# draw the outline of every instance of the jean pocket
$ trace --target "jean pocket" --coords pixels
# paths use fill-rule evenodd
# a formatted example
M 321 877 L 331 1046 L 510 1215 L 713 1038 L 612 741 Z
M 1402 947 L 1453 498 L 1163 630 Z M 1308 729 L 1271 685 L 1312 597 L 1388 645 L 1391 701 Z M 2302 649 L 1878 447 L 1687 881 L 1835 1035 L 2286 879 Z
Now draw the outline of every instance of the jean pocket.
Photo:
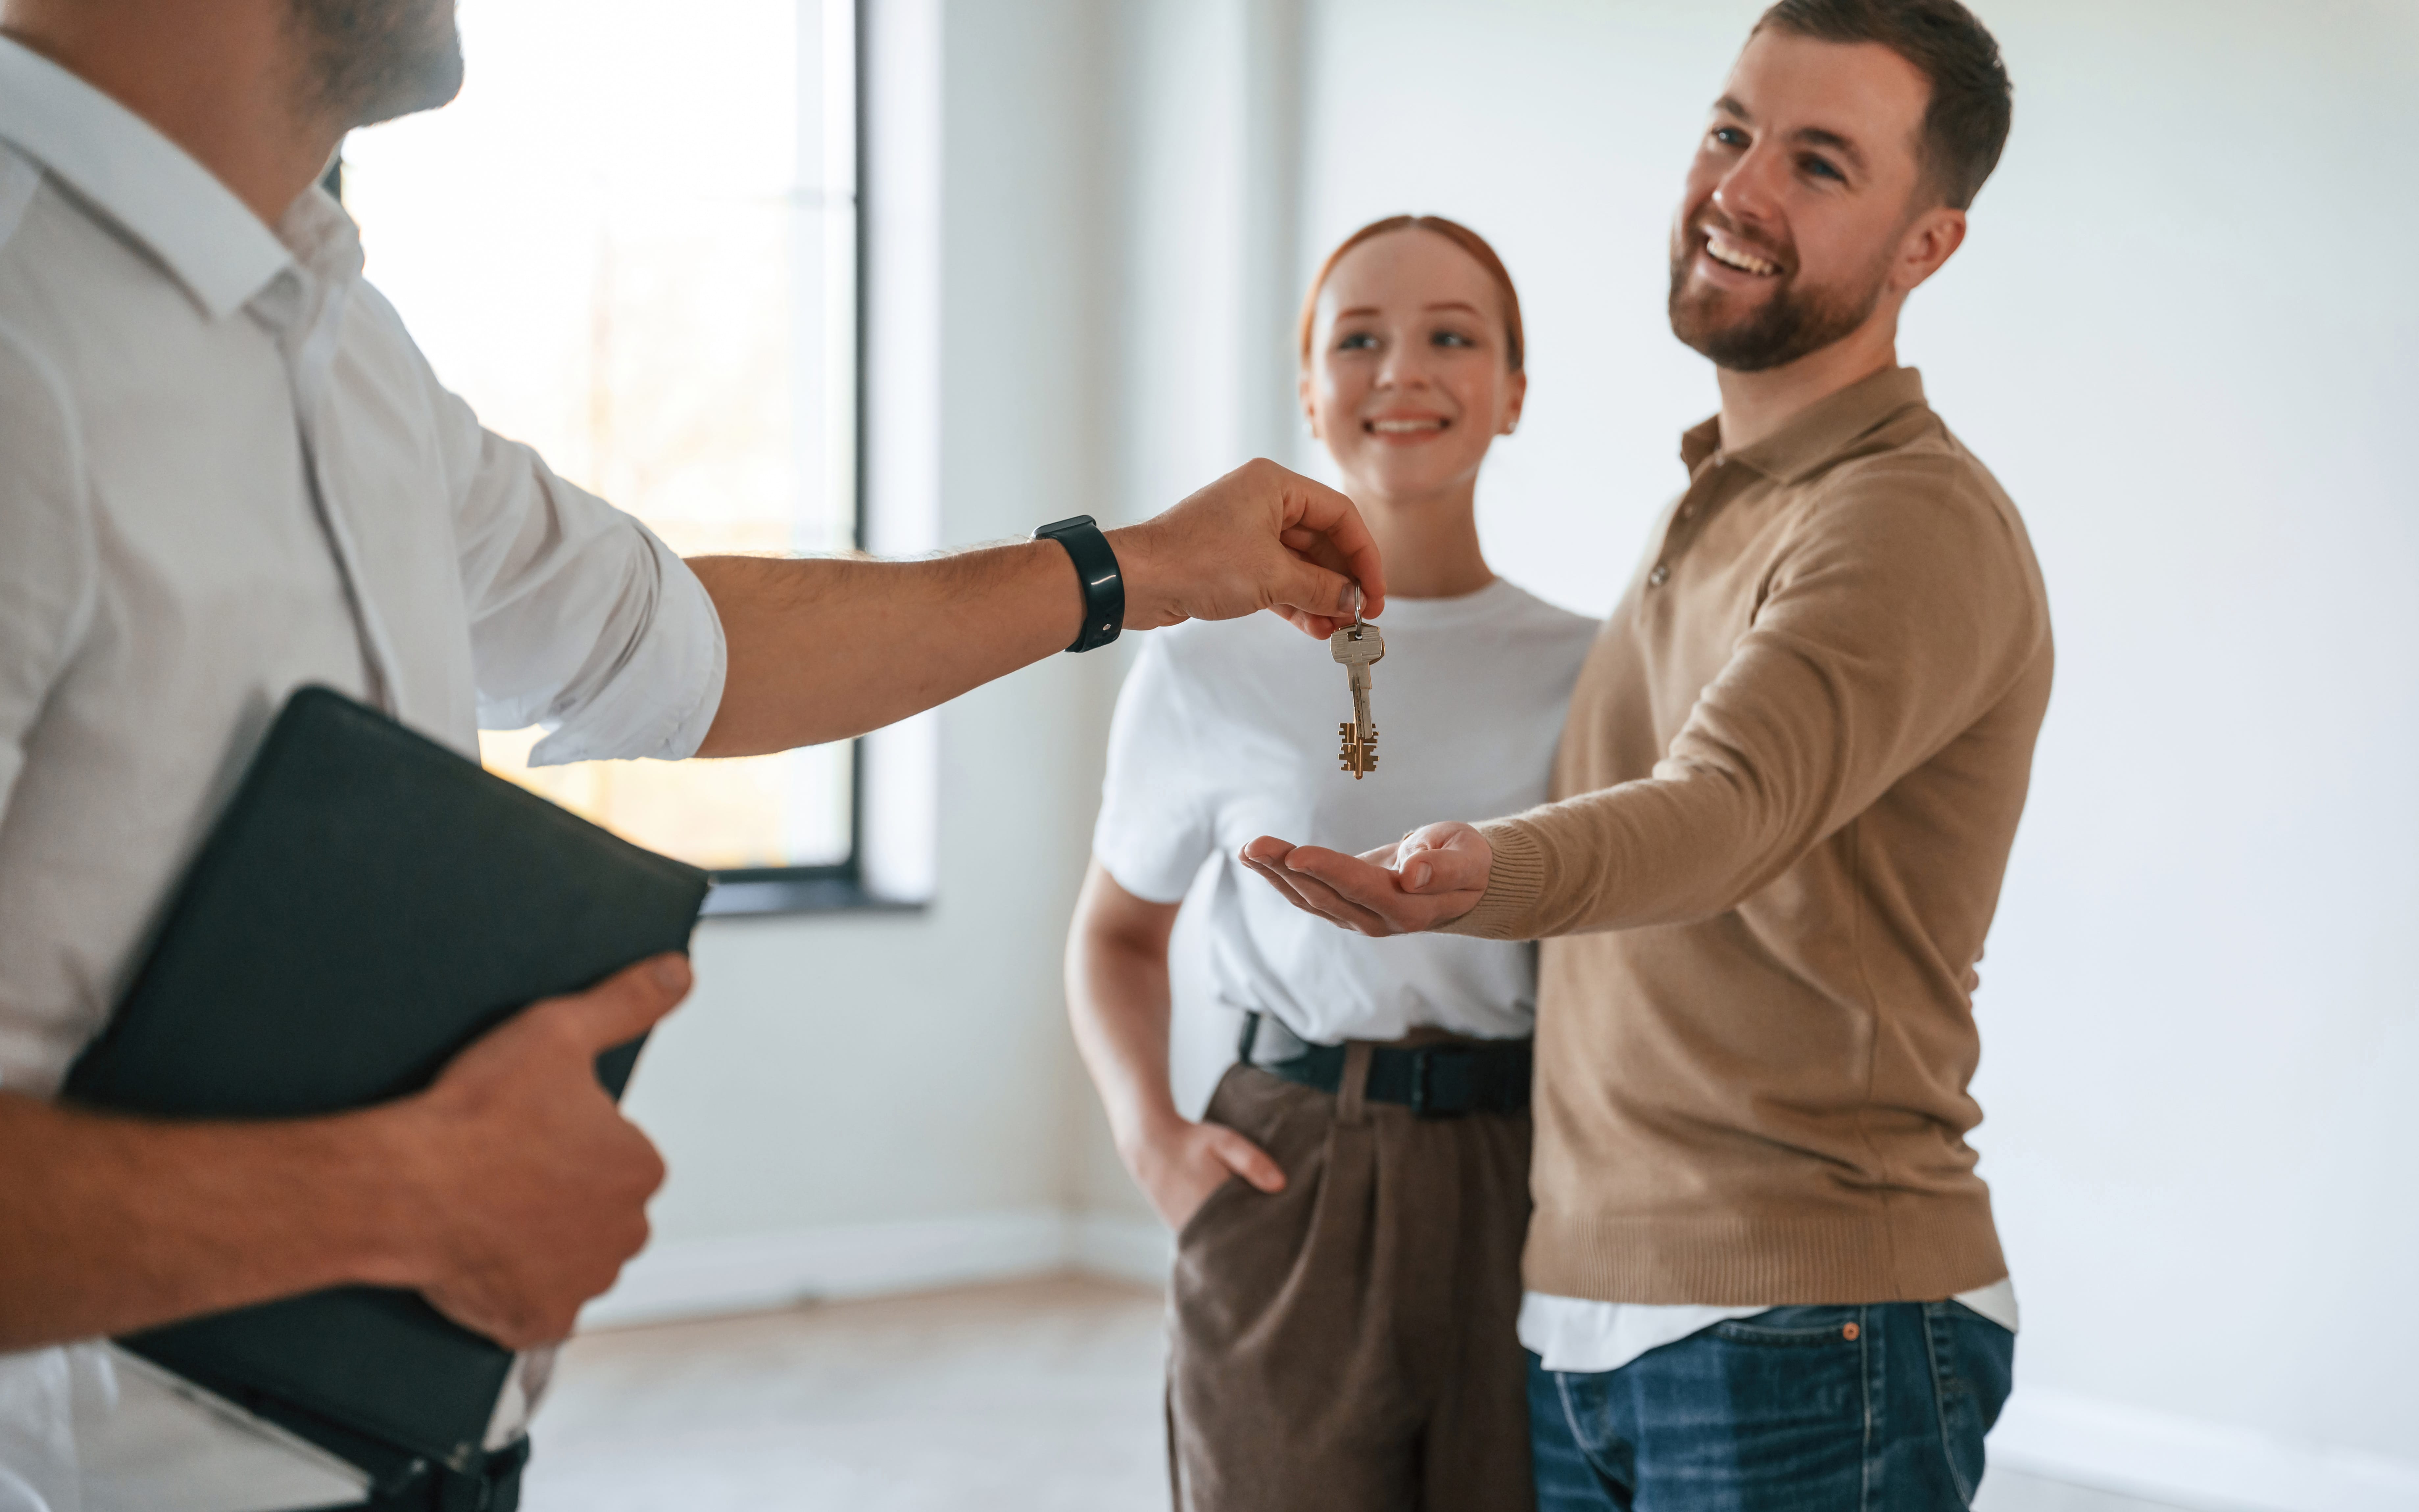
M 2011 1390 L 2014 1335 L 2001 1325 L 1952 1302 L 1924 1305 L 1924 1321 L 1943 1455 L 1962 1503 L 1970 1504 L 1986 1465 L 1984 1441 Z
M 1714 1325 L 1712 1333 L 1719 1338 L 1736 1344 L 1776 1349 L 1841 1347 L 1854 1348 L 1864 1334 L 1866 1309 L 1855 1306 L 1786 1306 L 1769 1309 L 1746 1318 L 1727 1319 Z
M 1642 1473 L 1691 1488 L 1691 1506 L 1826 1508 L 1857 1505 L 1863 1481 L 1873 1346 L 1866 1310 L 1855 1307 L 1785 1307 L 1721 1321 L 1673 1347 L 1648 1353 L 1627 1366 L 1637 1396 L 1658 1424 L 1655 1465 Z

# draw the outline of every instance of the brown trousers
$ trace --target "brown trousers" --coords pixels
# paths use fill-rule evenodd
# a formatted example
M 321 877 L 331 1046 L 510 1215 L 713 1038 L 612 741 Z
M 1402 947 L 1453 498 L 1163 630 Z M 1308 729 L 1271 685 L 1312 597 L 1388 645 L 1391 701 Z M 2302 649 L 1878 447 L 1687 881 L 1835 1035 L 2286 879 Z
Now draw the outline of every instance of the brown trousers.
M 1230 1178 L 1180 1231 L 1173 1281 L 1168 1408 L 1171 1475 L 1178 1512 L 1533 1512 L 1524 1357 L 1516 1335 L 1531 1134 L 1526 1113 L 1421 1120 L 1406 1107 L 1364 1102 L 1368 1047 L 1353 1046 L 1340 1094 L 1319 1093 L 1249 1066 L 1228 1071 L 1207 1116 L 1253 1138 L 1286 1170 L 1287 1188 L 1270 1196 Z

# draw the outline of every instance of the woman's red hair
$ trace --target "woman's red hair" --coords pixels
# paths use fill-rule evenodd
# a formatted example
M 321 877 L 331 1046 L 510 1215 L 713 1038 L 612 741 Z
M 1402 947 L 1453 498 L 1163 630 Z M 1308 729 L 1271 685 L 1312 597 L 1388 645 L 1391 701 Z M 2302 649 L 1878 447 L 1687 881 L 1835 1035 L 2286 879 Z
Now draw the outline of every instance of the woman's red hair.
M 1301 312 L 1299 334 L 1301 358 L 1306 367 L 1310 359 L 1317 304 L 1325 285 L 1337 264 L 1348 253 L 1367 240 L 1400 230 L 1420 230 L 1442 237 L 1469 255 L 1495 283 L 1502 299 L 1508 366 L 1514 373 L 1524 370 L 1524 334 L 1518 294 L 1509 273 L 1488 242 L 1481 235 L 1456 222 L 1440 216 L 1401 214 L 1373 222 L 1353 232 L 1333 250 L 1319 268 L 1311 284 Z

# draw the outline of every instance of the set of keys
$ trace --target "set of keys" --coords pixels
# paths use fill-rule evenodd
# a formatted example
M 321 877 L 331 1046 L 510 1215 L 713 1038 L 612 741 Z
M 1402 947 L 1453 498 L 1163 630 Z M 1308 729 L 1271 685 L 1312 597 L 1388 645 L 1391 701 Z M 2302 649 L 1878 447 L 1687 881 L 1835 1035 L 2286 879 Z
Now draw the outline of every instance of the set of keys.
M 1347 668 L 1355 717 L 1340 725 L 1342 768 L 1358 779 L 1375 771 L 1378 764 L 1378 733 L 1370 715 L 1371 667 L 1384 656 L 1385 649 L 1379 626 L 1362 621 L 1361 595 L 1356 585 L 1354 622 L 1330 637 L 1333 658 Z

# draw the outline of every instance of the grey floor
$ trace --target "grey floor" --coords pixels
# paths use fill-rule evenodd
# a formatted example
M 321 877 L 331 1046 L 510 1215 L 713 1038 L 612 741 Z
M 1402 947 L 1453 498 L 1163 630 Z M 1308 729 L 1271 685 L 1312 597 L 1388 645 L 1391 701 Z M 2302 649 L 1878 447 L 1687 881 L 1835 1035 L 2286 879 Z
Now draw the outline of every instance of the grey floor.
M 530 1512 L 786 1512 L 830 1508 L 856 1512 L 1136 1512 L 1167 1504 L 1161 1412 L 1162 1301 L 1155 1291 L 1094 1279 L 1065 1277 L 903 1298 L 824 1305 L 736 1319 L 589 1334 L 568 1346 L 536 1434 L 536 1452 L 522 1505 Z M 1985 1482 L 1977 1512 L 2167 1512 L 2145 1503 L 2001 1472 Z

